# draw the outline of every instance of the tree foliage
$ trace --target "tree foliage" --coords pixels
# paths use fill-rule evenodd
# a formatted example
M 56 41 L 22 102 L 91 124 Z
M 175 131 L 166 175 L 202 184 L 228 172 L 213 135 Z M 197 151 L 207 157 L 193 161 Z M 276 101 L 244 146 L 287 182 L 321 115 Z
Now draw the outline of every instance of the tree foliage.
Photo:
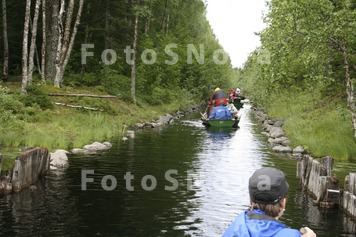
M 101 86 L 126 98 L 130 98 L 129 86 L 131 75 L 131 67 L 130 60 L 133 54 L 125 54 L 126 49 L 133 46 L 134 36 L 135 16 L 139 16 L 137 47 L 136 56 L 136 95 L 139 101 L 145 101 L 158 104 L 175 99 L 181 92 L 196 96 L 207 97 L 215 85 L 228 89 L 233 85 L 232 81 L 234 74 L 229 57 L 225 57 L 206 17 L 206 7 L 204 2 L 200 0 L 143 0 L 139 1 L 129 0 L 85 0 L 80 22 L 73 49 L 66 68 L 62 85 L 78 86 L 86 83 L 90 86 Z M 22 37 L 20 33 L 23 28 L 25 6 L 24 1 L 8 1 L 7 13 L 12 16 L 8 21 L 8 31 L 10 58 L 9 74 L 13 76 L 19 75 L 21 68 L 21 53 L 17 49 L 21 48 Z M 51 46 L 51 39 L 55 38 L 57 26 L 53 16 L 53 5 L 60 9 L 58 0 L 51 1 L 45 0 L 46 12 L 46 34 L 42 34 L 42 20 L 40 15 L 36 45 L 39 52 L 42 47 L 42 35 L 47 35 L 47 43 L 46 54 L 53 56 L 45 62 L 53 69 L 46 67 L 47 83 L 53 83 L 55 76 L 53 70 L 55 64 L 53 58 L 55 47 Z M 82 44 L 94 46 L 86 49 L 94 55 L 86 57 L 86 64 L 82 63 Z M 41 67 L 41 54 L 37 54 L 35 69 Z M 104 65 L 103 57 L 110 61 L 110 65 Z M 78 1 L 76 1 L 74 12 L 78 11 Z M 74 28 L 75 18 L 71 22 L 71 27 Z M 65 0 L 66 6 L 73 1 Z M 34 9 L 33 3 L 31 11 L 33 15 Z M 67 18 L 62 22 L 70 22 Z M 0 35 L 0 43 L 4 39 Z M 3 54 L 0 50 L 0 59 Z
M 304 90 L 307 92 L 320 91 L 326 95 L 332 93 L 336 95 L 345 90 L 345 63 L 342 54 L 340 54 L 340 47 L 348 53 L 348 63 L 350 64 L 351 78 L 355 77 L 356 60 L 355 55 L 356 44 L 355 35 L 356 5 L 355 1 L 349 0 L 310 0 L 292 1 L 272 0 L 267 2 L 269 10 L 265 17 L 266 28 L 260 33 L 262 44 L 261 48 L 252 54 L 242 70 L 246 74 L 252 74 L 251 69 L 256 70 L 255 66 L 259 67 L 258 72 L 256 77 L 265 84 L 264 88 L 269 91 L 277 91 L 292 87 L 298 90 Z M 268 54 L 268 62 L 262 62 L 257 54 L 262 51 Z
M 354 131 L 356 131 L 356 114 L 354 94 L 354 88 L 356 72 L 356 2 L 352 0 L 302 0 L 298 1 L 286 0 L 271 0 L 267 2 L 269 10 L 264 19 L 267 27 L 260 34 L 262 45 L 252 53 L 243 68 L 239 70 L 239 77 L 245 89 L 249 91 L 256 101 L 267 104 L 272 104 L 271 98 L 278 98 L 270 95 L 281 95 L 280 98 L 286 98 L 300 94 L 326 101 L 324 105 L 340 99 L 344 100 L 350 112 Z M 303 100 L 294 102 L 302 104 Z M 316 101 L 316 108 L 320 106 Z M 356 132 L 353 137 L 356 139 Z

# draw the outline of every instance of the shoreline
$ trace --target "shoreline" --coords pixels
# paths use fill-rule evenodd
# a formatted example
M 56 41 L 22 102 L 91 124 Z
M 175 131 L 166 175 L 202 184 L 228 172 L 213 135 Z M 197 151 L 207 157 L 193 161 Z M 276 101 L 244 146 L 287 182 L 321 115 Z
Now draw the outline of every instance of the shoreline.
M 98 138 L 95 140 L 102 140 L 102 142 L 106 141 L 110 142 L 114 137 L 122 137 L 120 136 L 126 137 L 127 132 L 132 131 L 139 129 L 150 129 L 167 125 L 173 122 L 174 120 L 179 119 L 193 112 L 198 112 L 200 108 L 204 105 L 203 101 L 202 103 L 192 105 L 187 108 L 183 110 L 177 110 L 174 112 L 168 113 L 164 115 L 161 115 L 146 122 L 133 122 L 125 126 L 129 129 L 122 133 L 118 133 L 114 135 L 109 139 L 102 138 Z M 32 148 L 39 147 L 48 147 L 46 146 L 37 146 L 29 147 L 25 145 L 23 146 L 7 146 L 9 147 L 4 146 L 0 148 L 0 155 L 2 156 L 2 160 L 3 168 L 8 166 L 10 162 L 14 162 L 15 159 L 21 154 Z M 59 147 L 55 149 L 49 149 L 52 153 L 58 150 L 64 150 L 83 149 L 81 148 L 74 147 L 70 149 L 62 147 Z M 88 140 L 85 146 L 90 144 L 91 140 Z

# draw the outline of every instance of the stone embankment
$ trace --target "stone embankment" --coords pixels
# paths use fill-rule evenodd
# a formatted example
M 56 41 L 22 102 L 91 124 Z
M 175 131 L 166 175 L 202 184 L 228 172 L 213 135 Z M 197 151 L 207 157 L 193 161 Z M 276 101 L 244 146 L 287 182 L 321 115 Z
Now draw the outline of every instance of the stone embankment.
M 82 148 L 74 148 L 70 151 L 59 149 L 49 155 L 51 156 L 50 163 L 50 169 L 65 169 L 69 167 L 69 163 L 67 154 L 84 155 L 91 155 L 99 153 L 108 150 L 112 147 L 111 143 L 106 141 L 102 143 L 96 141 L 91 144 L 86 145 Z M 162 116 L 148 123 L 140 123 L 136 124 L 131 128 L 136 129 L 155 128 L 170 124 L 175 120 L 183 117 L 193 112 L 197 111 L 200 107 L 198 104 L 184 111 L 178 111 L 175 113 Z M 123 139 L 124 140 L 135 137 L 135 130 L 129 130 L 125 132 Z
M 279 153 L 286 154 L 294 158 L 300 158 L 306 153 L 305 149 L 301 146 L 295 146 L 293 149 L 291 146 L 291 142 L 285 135 L 285 133 L 282 127 L 284 120 L 282 119 L 270 119 L 263 108 L 253 108 L 254 113 L 257 119 L 262 125 L 264 132 L 263 132 L 268 138 L 268 142 L 274 152 Z
M 133 126 L 133 129 L 137 128 L 139 129 L 150 128 L 154 128 L 170 124 L 175 120 L 179 119 L 185 116 L 194 112 L 197 112 L 201 107 L 201 105 L 195 105 L 190 108 L 184 111 L 178 111 L 172 114 L 167 114 L 163 116 L 161 116 L 157 119 L 155 119 L 150 122 L 145 123 L 145 122 L 138 123 Z
M 344 189 L 341 189 L 339 180 L 334 173 L 332 175 L 332 169 L 334 160 L 331 156 L 326 156 L 318 159 L 311 157 L 305 149 L 301 146 L 291 147 L 291 142 L 285 135 L 283 128 L 283 119 L 270 119 L 263 108 L 253 108 L 252 110 L 255 116 L 262 126 L 264 130 L 264 134 L 268 137 L 268 142 L 274 152 L 287 155 L 292 158 L 298 159 L 297 166 L 297 176 L 300 180 L 302 188 L 308 192 L 314 199 L 314 204 L 324 207 L 339 206 L 349 215 L 354 219 L 356 219 L 356 173 L 351 173 L 345 177 Z

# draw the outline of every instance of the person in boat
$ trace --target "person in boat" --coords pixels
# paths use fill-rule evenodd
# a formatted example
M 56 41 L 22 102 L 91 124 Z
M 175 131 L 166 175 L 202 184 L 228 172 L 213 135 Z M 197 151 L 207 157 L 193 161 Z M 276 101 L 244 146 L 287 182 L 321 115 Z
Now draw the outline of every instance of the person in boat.
M 277 220 L 284 214 L 286 206 L 286 196 L 289 186 L 286 180 L 283 172 L 278 169 L 270 167 L 265 167 L 255 171 L 249 180 L 250 209 L 237 216 L 234 222 L 230 225 L 222 236 L 223 237 L 237 237 L 241 236 L 248 237 L 299 237 L 316 237 L 316 234 L 312 230 L 307 227 L 303 227 L 300 231 L 296 229 L 292 229 Z
M 224 102 L 224 105 L 227 102 L 226 97 L 226 95 L 224 91 L 218 87 L 217 86 L 212 94 L 211 94 L 208 105 L 208 117 L 211 114 L 215 106 L 219 106 L 221 102 Z
M 235 89 L 231 89 L 229 93 L 229 99 L 230 101 L 234 101 L 236 94 L 236 90 Z
M 240 101 L 243 100 L 246 98 L 243 96 L 242 97 L 241 90 L 240 88 L 236 88 L 235 93 L 234 99 L 233 102 L 236 108 L 239 109 L 243 107 L 243 103 Z
M 215 107 L 212 112 L 208 118 L 209 120 L 214 119 L 219 120 L 223 120 L 232 119 L 231 113 L 230 112 L 223 101 L 221 101 L 219 106 Z
M 237 119 L 238 117 L 238 112 L 239 112 L 230 99 L 229 101 L 228 99 L 227 104 L 226 106 L 230 112 L 230 115 L 231 113 L 233 119 Z

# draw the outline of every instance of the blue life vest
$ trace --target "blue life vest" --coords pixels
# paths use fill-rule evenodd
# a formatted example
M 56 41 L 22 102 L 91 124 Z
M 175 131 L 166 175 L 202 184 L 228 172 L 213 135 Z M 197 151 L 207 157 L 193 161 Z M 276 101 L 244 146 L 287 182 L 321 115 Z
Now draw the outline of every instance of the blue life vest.
M 213 111 L 209 117 L 209 119 L 213 119 L 214 118 L 218 120 L 221 119 L 232 119 L 231 113 L 230 112 L 227 107 L 223 106 L 217 106 L 219 107 L 215 107 Z
M 298 230 L 289 228 L 285 225 L 274 218 L 267 215 L 262 211 L 260 210 L 255 210 L 251 211 L 246 211 L 237 216 L 235 220 L 228 228 L 222 236 L 223 237 L 301 237 L 301 234 Z

